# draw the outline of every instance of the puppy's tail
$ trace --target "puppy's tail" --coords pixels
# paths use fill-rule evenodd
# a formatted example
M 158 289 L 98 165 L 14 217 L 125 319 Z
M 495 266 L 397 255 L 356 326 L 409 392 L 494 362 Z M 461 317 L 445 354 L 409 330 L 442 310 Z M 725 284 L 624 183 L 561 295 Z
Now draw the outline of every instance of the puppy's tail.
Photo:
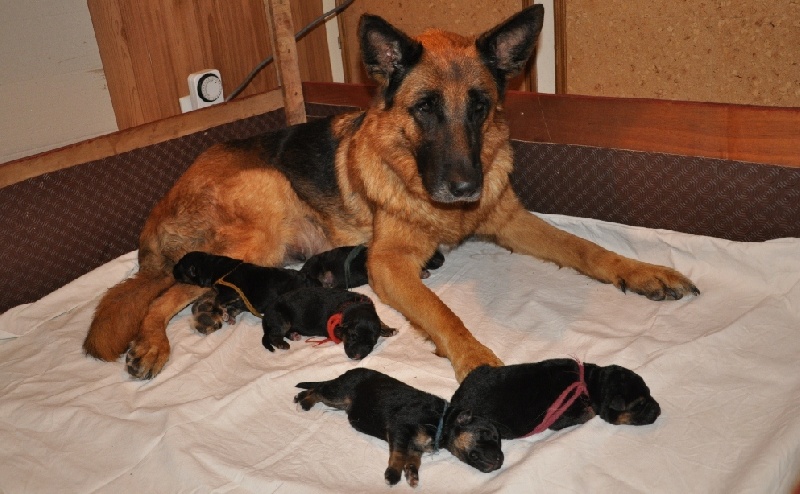
M 301 382 L 295 385 L 295 386 L 302 389 L 312 389 L 318 387 L 325 382 Z
M 114 361 L 126 350 L 130 342 L 134 340 L 147 313 L 150 303 L 176 282 L 172 276 L 161 272 L 144 273 L 140 270 L 136 275 L 112 287 L 105 293 L 96 309 L 90 328 L 83 344 L 83 348 L 86 354 L 105 361 Z

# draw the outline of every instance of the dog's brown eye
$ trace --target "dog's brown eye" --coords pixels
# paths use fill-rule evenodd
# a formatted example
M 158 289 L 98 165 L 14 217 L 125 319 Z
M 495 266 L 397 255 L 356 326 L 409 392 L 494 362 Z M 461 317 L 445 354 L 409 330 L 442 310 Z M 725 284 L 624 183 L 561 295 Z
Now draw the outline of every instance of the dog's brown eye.
M 433 110 L 433 103 L 429 100 L 423 100 L 416 105 L 415 109 L 417 112 L 424 113 L 431 113 Z

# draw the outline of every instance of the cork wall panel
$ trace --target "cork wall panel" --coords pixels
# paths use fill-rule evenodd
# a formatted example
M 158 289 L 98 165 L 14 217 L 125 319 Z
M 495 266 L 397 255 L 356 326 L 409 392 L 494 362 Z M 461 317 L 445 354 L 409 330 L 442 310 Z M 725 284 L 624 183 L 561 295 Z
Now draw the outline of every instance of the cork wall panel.
M 620 97 L 636 97 L 776 106 L 800 106 L 800 4 L 797 0 L 653 0 L 649 2 L 630 2 L 626 0 L 585 1 L 566 2 L 565 22 L 566 44 L 566 93 Z
M 345 82 L 366 83 L 371 81 L 362 66 L 357 35 L 358 21 L 362 14 L 367 13 L 381 16 L 393 25 L 411 36 L 417 35 L 429 28 L 436 28 L 454 32 L 466 36 L 479 35 L 525 7 L 537 3 L 531 0 L 497 0 L 490 2 L 429 1 L 413 0 L 359 0 L 346 9 L 339 17 L 340 35 L 345 73 Z M 509 88 L 517 90 L 535 90 L 533 71 L 533 64 L 529 62 L 525 72 L 510 83 Z

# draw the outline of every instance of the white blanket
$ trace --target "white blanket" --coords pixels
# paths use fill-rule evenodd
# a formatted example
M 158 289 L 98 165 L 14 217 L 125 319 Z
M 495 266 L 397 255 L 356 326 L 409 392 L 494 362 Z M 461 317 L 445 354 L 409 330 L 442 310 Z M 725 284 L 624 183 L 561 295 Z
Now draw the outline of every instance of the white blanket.
M 570 355 L 600 365 L 619 364 L 640 373 L 663 408 L 661 417 L 649 427 L 614 426 L 595 418 L 583 425 L 502 443 L 506 461 L 500 470 L 485 475 L 460 462 L 446 451 L 423 456 L 418 492 L 438 493 L 493 492 L 661 492 L 680 493 L 789 492 L 797 481 L 800 459 L 800 239 L 783 239 L 761 243 L 743 243 L 559 216 L 545 216 L 551 222 L 625 255 L 677 268 L 695 281 L 703 295 L 658 303 L 596 282 L 579 274 L 480 242 L 470 242 L 448 254 L 444 266 L 425 281 L 503 361 L 514 364 Z M 80 347 L 101 292 L 136 271 L 136 256 L 130 252 L 36 302 L 0 315 L 0 492 L 259 492 L 389 492 L 382 478 L 389 456 L 387 443 L 354 431 L 343 413 L 320 405 L 305 413 L 293 403 L 297 382 L 330 379 L 357 365 L 380 370 L 418 388 L 449 398 L 457 386 L 450 363 L 432 354 L 432 344 L 414 331 L 400 314 L 378 302 L 379 315 L 400 334 L 382 340 L 363 362 L 348 361 L 341 346 L 293 343 L 290 350 L 271 353 L 262 348 L 260 322 L 248 314 L 209 337 L 190 330 L 187 308 L 167 328 L 173 352 L 163 372 L 150 382 L 129 379 L 121 363 L 105 363 L 83 356 Z M 411 491 L 404 479 L 396 489 Z M 376 298 L 367 286 L 357 290 Z

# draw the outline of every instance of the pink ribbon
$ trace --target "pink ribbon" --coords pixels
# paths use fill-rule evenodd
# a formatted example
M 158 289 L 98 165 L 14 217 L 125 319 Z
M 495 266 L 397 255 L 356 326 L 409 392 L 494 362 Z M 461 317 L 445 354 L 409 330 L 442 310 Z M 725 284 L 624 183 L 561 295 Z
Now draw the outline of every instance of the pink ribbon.
M 579 380 L 573 383 L 565 389 L 548 409 L 542 422 L 532 431 L 521 437 L 527 437 L 542 432 L 552 426 L 575 401 L 579 397 L 584 394 L 588 395 L 588 389 L 584 379 L 584 365 L 579 361 L 577 361 L 579 374 Z

